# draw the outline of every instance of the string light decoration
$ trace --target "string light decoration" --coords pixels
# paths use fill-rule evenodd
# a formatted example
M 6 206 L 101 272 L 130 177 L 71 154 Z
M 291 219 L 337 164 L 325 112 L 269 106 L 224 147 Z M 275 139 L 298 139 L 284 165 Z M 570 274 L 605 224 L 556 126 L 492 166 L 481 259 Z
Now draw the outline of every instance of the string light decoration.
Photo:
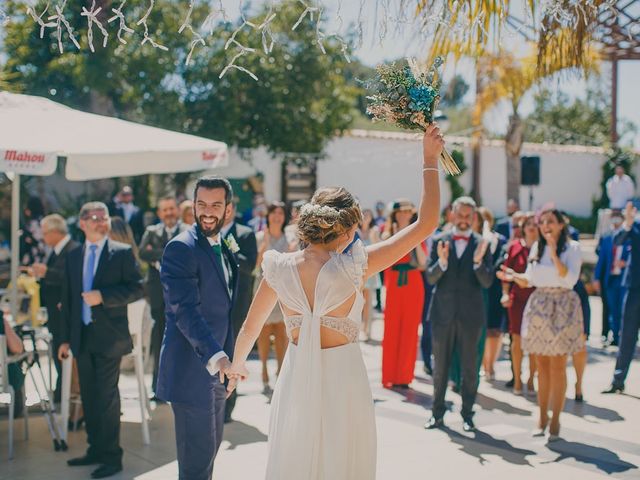
M 97 18 L 97 15 L 101 12 L 102 8 L 100 7 L 96 8 L 96 1 L 94 0 L 92 2 L 91 10 L 87 10 L 83 5 L 81 16 L 87 17 L 88 25 L 88 29 L 87 34 L 89 47 L 92 53 L 95 53 L 95 49 L 93 43 L 93 24 L 96 25 L 103 35 L 103 48 L 106 48 L 109 35 L 108 33 L 102 24 Z
M 168 51 L 167 47 L 160 44 L 153 40 L 149 34 L 149 28 L 148 30 L 147 20 L 153 9 L 155 5 L 155 0 L 150 0 L 149 7 L 145 14 L 136 24 L 137 26 L 143 25 L 144 29 L 144 37 L 140 45 L 145 45 L 145 43 L 149 43 L 153 47 L 164 51 Z
M 73 29 L 65 17 L 63 12 L 66 6 L 67 0 L 63 0 L 63 2 L 55 7 L 56 14 L 47 18 L 51 21 L 50 25 L 56 29 L 57 42 L 59 53 L 63 54 L 62 33 L 63 26 L 67 32 L 70 39 L 79 51 L 81 49 L 80 45 L 76 39 Z
M 554 35 L 544 28 L 552 23 L 555 28 L 577 29 L 586 20 L 608 10 L 617 13 L 615 0 L 539 0 L 534 12 L 527 1 L 522 7 L 523 19 L 517 26 L 509 17 L 516 3 L 509 0 L 497 0 L 491 3 L 492 10 L 477 8 L 485 0 L 417 0 L 404 0 L 359 0 L 356 20 L 348 25 L 353 35 L 344 35 L 343 0 L 333 2 L 334 12 L 333 17 L 322 0 L 298 0 L 295 4 L 300 12 L 290 30 L 295 31 L 306 21 L 315 29 L 315 42 L 321 54 L 325 54 L 327 41 L 331 39 L 337 42 L 345 59 L 350 61 L 352 47 L 344 38 L 354 38 L 354 48 L 361 48 L 368 34 L 366 27 L 370 22 L 366 15 L 373 14 L 370 36 L 382 44 L 392 32 L 400 35 L 413 30 L 415 40 L 429 41 L 438 40 L 438 36 L 455 39 L 459 44 L 485 42 L 492 38 L 504 41 L 496 32 L 528 29 L 533 37 Z M 237 37 L 242 30 L 259 36 L 263 53 L 270 54 L 278 40 L 271 28 L 276 15 L 277 0 L 268 0 L 267 13 L 261 23 L 247 19 L 243 0 L 239 0 L 237 4 L 239 8 L 241 21 L 224 44 L 225 50 L 233 48 L 236 52 L 220 74 L 224 76 L 231 68 L 247 73 L 245 68 L 238 64 L 241 58 L 257 51 L 238 42 Z M 200 25 L 194 26 L 192 22 L 193 15 L 199 0 L 183 0 L 188 6 L 185 17 L 179 28 L 180 33 L 190 32 L 189 48 L 185 63 L 189 66 L 197 47 L 207 47 L 206 36 L 215 36 L 217 25 L 230 22 L 223 0 L 200 0 L 210 3 L 208 15 Z M 107 46 L 109 34 L 106 27 L 117 27 L 116 39 L 120 44 L 128 44 L 125 35 L 132 35 L 136 32 L 129 26 L 123 9 L 128 0 L 122 0 L 117 8 L 111 8 L 112 15 L 104 24 L 97 18 L 101 10 L 93 0 L 90 9 L 83 7 L 80 15 L 87 19 L 87 46 L 94 53 L 94 26 L 102 33 L 102 45 Z M 47 4 L 40 14 L 36 6 L 28 6 L 26 12 L 39 27 L 40 38 L 44 38 L 47 28 L 53 29 L 59 52 L 63 53 L 63 35 L 67 35 L 77 50 L 81 48 L 76 34 L 64 15 L 68 0 L 55 0 L 54 13 L 47 17 L 52 4 Z M 151 36 L 147 22 L 155 7 L 155 0 L 148 0 L 148 8 L 135 25 L 141 28 L 141 44 L 167 51 L 161 40 Z M 11 21 L 9 15 L 0 8 L 0 27 Z M 323 26 L 336 23 L 338 28 L 332 33 L 326 32 Z
M 121 44 L 126 45 L 127 41 L 123 38 L 123 34 L 126 33 L 133 34 L 135 31 L 127 26 L 125 17 L 122 11 L 122 9 L 126 3 L 127 0 L 123 0 L 119 7 L 117 9 L 113 8 L 111 9 L 114 14 L 114 16 L 108 19 L 107 23 L 111 23 L 115 21 L 115 20 L 119 20 L 119 28 L 117 33 L 117 37 Z

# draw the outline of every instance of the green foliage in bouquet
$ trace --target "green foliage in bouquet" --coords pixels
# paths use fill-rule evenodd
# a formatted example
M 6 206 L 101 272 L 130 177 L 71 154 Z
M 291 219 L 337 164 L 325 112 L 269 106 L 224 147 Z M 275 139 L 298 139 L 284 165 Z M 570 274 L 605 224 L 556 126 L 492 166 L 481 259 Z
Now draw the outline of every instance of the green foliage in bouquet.
M 367 98 L 370 102 L 367 111 L 372 117 L 374 121 L 384 121 L 395 124 L 402 128 L 424 130 L 426 126 L 433 122 L 433 115 L 440 99 L 440 89 L 441 83 L 438 69 L 442 64 L 442 57 L 437 57 L 432 65 L 426 70 L 420 68 L 415 60 L 409 58 L 407 66 L 398 66 L 394 63 L 390 65 L 379 65 L 376 69 L 376 77 L 366 85 L 374 93 Z

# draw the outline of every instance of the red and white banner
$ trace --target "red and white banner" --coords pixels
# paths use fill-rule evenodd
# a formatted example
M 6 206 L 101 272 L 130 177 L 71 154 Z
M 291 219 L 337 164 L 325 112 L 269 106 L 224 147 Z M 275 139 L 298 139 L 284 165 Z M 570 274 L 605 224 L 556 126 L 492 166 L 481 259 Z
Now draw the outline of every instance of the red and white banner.
M 26 150 L 0 150 L 0 171 L 5 172 L 11 172 L 22 175 L 46 176 L 54 173 L 57 165 L 57 155 L 54 153 L 45 153 Z

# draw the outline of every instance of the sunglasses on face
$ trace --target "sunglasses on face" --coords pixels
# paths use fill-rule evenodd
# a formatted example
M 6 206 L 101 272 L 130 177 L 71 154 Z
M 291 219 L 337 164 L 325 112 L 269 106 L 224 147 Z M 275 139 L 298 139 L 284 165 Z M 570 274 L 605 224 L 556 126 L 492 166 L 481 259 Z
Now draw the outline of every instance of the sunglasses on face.
M 107 222 L 111 219 L 109 218 L 111 217 L 107 216 L 89 215 L 91 216 L 84 217 L 84 220 L 89 221 L 95 223 L 102 223 Z

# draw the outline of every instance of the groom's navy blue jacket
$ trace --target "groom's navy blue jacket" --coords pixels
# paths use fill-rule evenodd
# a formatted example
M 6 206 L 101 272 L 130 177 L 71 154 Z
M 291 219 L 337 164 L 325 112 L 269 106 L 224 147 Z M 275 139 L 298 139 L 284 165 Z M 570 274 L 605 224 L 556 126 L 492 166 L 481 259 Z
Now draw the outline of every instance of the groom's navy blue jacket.
M 156 395 L 163 400 L 197 406 L 211 405 L 214 394 L 213 378 L 206 369 L 207 361 L 215 354 L 222 350 L 231 358 L 233 353 L 234 337 L 230 314 L 235 294 L 237 278 L 237 261 L 222 241 L 222 249 L 231 266 L 232 295 L 229 294 L 223 269 L 207 239 L 194 224 L 190 229 L 179 234 L 167 244 L 162 258 L 161 273 L 165 303 L 166 325 L 160 360 Z

